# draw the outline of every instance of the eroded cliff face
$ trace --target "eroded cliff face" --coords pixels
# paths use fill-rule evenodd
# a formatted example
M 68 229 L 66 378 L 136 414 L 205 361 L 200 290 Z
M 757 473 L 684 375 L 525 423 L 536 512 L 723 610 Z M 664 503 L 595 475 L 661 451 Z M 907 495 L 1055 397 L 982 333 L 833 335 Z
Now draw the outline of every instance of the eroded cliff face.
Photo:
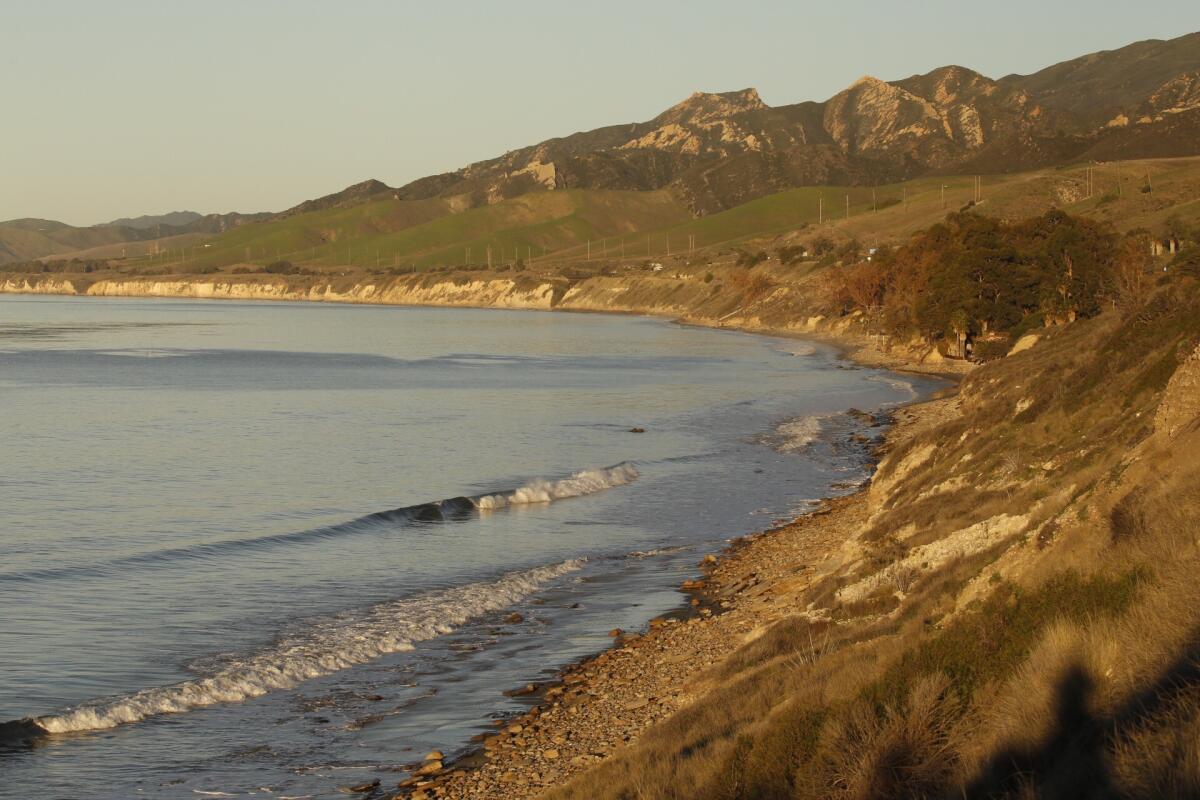
M 1163 398 L 1155 416 L 1155 432 L 1161 444 L 1169 444 L 1191 426 L 1195 427 L 1200 419 L 1200 346 L 1197 346 L 1179 366 L 1170 380 L 1163 394 Z
M 0 293 L 19 294 L 75 295 L 80 293 L 74 283 L 69 280 L 34 278 L 11 278 L 0 282 Z
M 824 317 L 815 308 L 813 284 L 805 280 L 794 281 L 781 278 L 750 294 L 729 275 L 706 281 L 697 275 L 633 272 L 625 274 L 582 278 L 453 274 L 416 274 L 376 280 L 326 279 L 309 276 L 226 278 L 200 276 L 172 278 L 78 277 L 63 278 L 36 276 L 0 280 L 0 293 L 276 301 L 292 301 L 630 313 L 666 317 L 694 324 L 773 334 L 792 334 L 831 338 L 856 349 L 856 357 L 874 363 L 942 373 L 969 370 L 967 363 L 945 362 L 935 349 L 922 342 L 893 342 L 869 333 L 860 313 L 834 319 Z
M 549 282 L 521 288 L 513 280 L 495 279 L 425 283 L 417 280 L 395 281 L 381 284 L 356 283 L 342 288 L 322 281 L 308 285 L 288 282 L 247 282 L 200 280 L 99 280 L 78 293 L 92 296 L 169 297 L 211 299 L 270 300 L 444 306 L 471 306 L 505 308 L 550 309 L 555 288 Z

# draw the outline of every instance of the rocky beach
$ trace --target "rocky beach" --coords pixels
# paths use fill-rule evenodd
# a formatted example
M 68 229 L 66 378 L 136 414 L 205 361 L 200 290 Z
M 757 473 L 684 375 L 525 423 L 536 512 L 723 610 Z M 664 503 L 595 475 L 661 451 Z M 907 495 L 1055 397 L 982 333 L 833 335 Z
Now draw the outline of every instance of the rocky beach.
M 655 618 L 641 631 L 612 630 L 613 647 L 562 671 L 555 680 L 509 689 L 537 701 L 525 714 L 494 721 L 495 731 L 479 735 L 479 746 L 453 761 L 437 750 L 412 767 L 411 775 L 390 787 L 382 783 L 346 788 L 347 792 L 422 800 L 434 798 L 535 798 L 543 796 L 634 742 L 647 730 L 685 707 L 703 702 L 706 692 L 720 681 L 721 663 L 741 646 L 760 637 L 769 626 L 790 615 L 809 615 L 816 623 L 829 623 L 798 600 L 817 580 L 840 565 L 843 550 L 867 525 L 872 503 L 867 486 L 852 495 L 825 500 L 811 512 L 790 523 L 732 541 L 722 553 L 708 555 L 697 565 L 698 576 L 680 585 L 684 600 L 678 613 Z M 958 412 L 955 397 L 924 401 L 897 410 L 880 455 Z M 823 642 L 820 636 L 812 641 L 811 659 L 822 655 Z

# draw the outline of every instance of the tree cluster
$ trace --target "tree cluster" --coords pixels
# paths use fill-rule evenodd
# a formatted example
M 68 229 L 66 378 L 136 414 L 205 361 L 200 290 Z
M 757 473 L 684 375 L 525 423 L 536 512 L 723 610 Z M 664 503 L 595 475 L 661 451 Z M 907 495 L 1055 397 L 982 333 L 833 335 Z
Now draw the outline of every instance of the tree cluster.
M 1118 276 L 1123 267 L 1129 291 L 1143 291 L 1141 276 L 1148 273 L 1146 248 L 1120 237 L 1106 225 L 1053 210 L 1037 217 L 1012 223 L 969 212 L 955 213 L 896 248 L 880 248 L 871 259 L 830 271 L 827 296 L 831 312 L 843 314 L 858 310 L 873 314 L 894 335 L 923 337 L 928 341 L 1003 338 L 1035 325 L 1059 323 L 1097 314 L 1107 301 L 1114 301 L 1122 288 Z

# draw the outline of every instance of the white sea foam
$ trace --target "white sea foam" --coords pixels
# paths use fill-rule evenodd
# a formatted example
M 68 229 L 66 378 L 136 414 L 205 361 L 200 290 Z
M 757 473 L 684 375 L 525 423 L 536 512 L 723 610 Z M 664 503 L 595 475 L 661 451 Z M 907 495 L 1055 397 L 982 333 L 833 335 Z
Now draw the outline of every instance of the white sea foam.
M 510 573 L 494 581 L 476 583 L 381 604 L 320 619 L 302 633 L 285 637 L 268 649 L 229 663 L 211 675 L 164 687 L 148 688 L 130 695 L 80 706 L 64 713 L 38 718 L 37 723 L 50 733 L 105 729 L 160 714 L 178 713 L 216 704 L 242 701 L 370 661 L 387 654 L 413 649 L 414 644 L 449 632 L 473 618 L 508 607 L 558 578 L 583 567 L 581 559 Z
M 681 546 L 671 546 L 669 547 L 656 548 L 646 551 L 636 550 L 626 554 L 625 558 L 634 559 L 644 559 L 682 552 L 688 548 Z
M 892 375 L 876 375 L 868 378 L 871 382 L 883 383 L 895 390 L 906 393 L 911 398 L 915 398 L 918 393 L 912 383 Z
M 779 438 L 776 448 L 781 452 L 789 453 L 802 451 L 817 440 L 822 431 L 822 423 L 826 416 L 822 415 L 813 415 L 790 420 L 776 427 L 776 433 Z
M 182 357 L 187 356 L 185 352 L 148 348 L 143 349 L 114 350 L 108 351 L 97 351 L 98 355 L 115 356 L 137 358 L 163 358 Z
M 556 500 L 587 495 L 632 482 L 640 475 L 632 464 L 623 463 L 609 468 L 578 471 L 569 477 L 555 481 L 535 480 L 511 492 L 474 498 L 473 502 L 480 509 L 491 510 L 513 505 L 548 503 Z

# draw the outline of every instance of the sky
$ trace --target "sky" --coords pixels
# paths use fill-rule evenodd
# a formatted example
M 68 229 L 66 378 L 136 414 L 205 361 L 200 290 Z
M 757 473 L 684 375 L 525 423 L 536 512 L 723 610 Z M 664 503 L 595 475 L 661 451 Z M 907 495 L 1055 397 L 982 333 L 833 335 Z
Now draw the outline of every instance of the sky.
M 865 74 L 892 80 L 953 63 L 994 76 L 1029 72 L 1083 54 L 1149 38 L 1171 38 L 1200 29 L 1200 4 L 1192 0 L 1153 0 L 1124 4 L 1052 0 L 1007 0 L 1003 3 L 764 0 L 667 2 L 507 0 L 503 2 L 452 2 L 260 0 L 185 2 L 178 0 L 0 0 L 0 220 L 34 216 L 87 226 L 120 217 L 188 209 L 203 213 L 276 211 L 372 177 L 396 186 L 556 136 L 611 124 L 647 120 L 694 92 L 756 88 L 770 106 L 827 98 Z

